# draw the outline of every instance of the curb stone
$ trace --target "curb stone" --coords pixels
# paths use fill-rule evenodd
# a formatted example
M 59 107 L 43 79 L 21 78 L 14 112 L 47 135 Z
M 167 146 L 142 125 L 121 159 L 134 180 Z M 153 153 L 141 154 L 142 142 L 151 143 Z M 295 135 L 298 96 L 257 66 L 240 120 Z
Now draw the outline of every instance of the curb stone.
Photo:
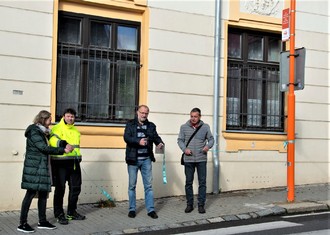
M 265 209 L 255 212 L 259 217 L 264 217 L 269 216 L 274 214 L 272 210 L 273 209 Z
M 177 228 L 181 227 L 181 224 L 177 223 L 175 223 L 167 225 L 169 228 Z
M 228 215 L 226 216 L 222 216 L 222 218 L 226 221 L 232 221 L 239 220 L 239 218 L 235 215 Z
M 217 217 L 213 218 L 207 219 L 210 223 L 216 223 L 226 221 L 221 217 Z
M 288 213 L 287 212 L 285 208 L 281 207 L 276 205 L 276 207 L 275 205 L 272 209 L 274 215 L 280 215 Z
M 248 214 L 240 214 L 236 216 L 238 217 L 238 218 L 242 220 L 249 219 L 253 218 Z
M 277 205 L 284 208 L 288 214 L 292 214 L 306 212 L 312 212 L 329 210 L 328 206 L 325 204 L 314 202 L 298 202 L 290 204 L 288 203 L 283 204 L 279 204 Z

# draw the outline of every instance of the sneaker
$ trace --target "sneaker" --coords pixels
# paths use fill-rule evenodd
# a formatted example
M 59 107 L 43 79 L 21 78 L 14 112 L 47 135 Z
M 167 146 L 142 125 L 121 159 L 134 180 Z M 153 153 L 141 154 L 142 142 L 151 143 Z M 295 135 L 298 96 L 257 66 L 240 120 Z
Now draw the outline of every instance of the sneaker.
M 158 216 L 155 211 L 152 211 L 148 213 L 148 217 L 149 216 L 154 219 L 157 219 L 158 217 Z
M 25 223 L 20 225 L 19 225 L 17 229 L 18 231 L 26 233 L 32 233 L 36 231 L 27 223 Z
M 128 216 L 128 217 L 133 218 L 137 217 L 136 216 L 136 212 L 134 211 L 129 211 Z
M 186 210 L 185 208 L 185 213 L 189 213 L 193 211 L 194 209 L 192 205 L 187 205 Z
M 202 214 L 205 213 L 206 213 L 204 206 L 198 206 L 198 212 Z
M 57 217 L 57 221 L 59 224 L 66 225 L 69 223 L 68 220 L 64 214 L 63 213 L 61 214 Z
M 38 229 L 45 229 L 52 230 L 57 228 L 56 226 L 52 224 L 47 221 L 45 222 L 39 222 L 38 225 Z
M 87 217 L 83 215 L 82 215 L 75 211 L 73 214 L 69 214 L 69 212 L 66 218 L 69 220 L 83 220 Z

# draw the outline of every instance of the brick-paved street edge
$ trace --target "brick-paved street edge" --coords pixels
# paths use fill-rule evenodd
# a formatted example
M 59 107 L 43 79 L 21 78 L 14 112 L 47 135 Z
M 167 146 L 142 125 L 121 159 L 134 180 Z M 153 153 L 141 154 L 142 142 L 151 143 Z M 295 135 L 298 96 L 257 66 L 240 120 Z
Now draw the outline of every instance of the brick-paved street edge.
M 256 218 L 271 216 L 276 215 L 282 215 L 302 213 L 306 213 L 326 211 L 330 211 L 330 200 L 328 203 L 320 202 L 300 202 L 294 203 L 280 204 L 283 206 L 276 205 L 271 208 L 265 209 L 258 211 L 244 214 L 234 215 L 228 215 L 211 218 L 204 220 L 198 220 L 172 224 L 168 225 L 140 227 L 140 228 L 127 229 L 122 231 L 123 234 L 129 234 L 143 232 L 148 232 L 167 229 L 181 227 L 193 226 L 197 225 L 211 223 L 209 224 L 228 221 L 241 220 Z M 109 234 L 119 234 L 117 233 L 113 233 L 113 231 L 109 231 Z

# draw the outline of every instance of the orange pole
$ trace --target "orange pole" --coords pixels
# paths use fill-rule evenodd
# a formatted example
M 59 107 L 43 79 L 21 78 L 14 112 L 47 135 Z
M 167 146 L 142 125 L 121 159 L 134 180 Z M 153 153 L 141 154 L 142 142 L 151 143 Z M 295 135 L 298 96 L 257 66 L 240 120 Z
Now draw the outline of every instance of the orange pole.
M 288 143 L 287 158 L 287 198 L 288 202 L 293 202 L 295 197 L 295 96 L 294 92 L 295 74 L 295 18 L 296 4 L 296 0 L 291 0 L 290 9 L 291 10 L 290 17 L 290 47 L 289 70 L 289 81 L 288 104 L 288 126 L 287 139 Z

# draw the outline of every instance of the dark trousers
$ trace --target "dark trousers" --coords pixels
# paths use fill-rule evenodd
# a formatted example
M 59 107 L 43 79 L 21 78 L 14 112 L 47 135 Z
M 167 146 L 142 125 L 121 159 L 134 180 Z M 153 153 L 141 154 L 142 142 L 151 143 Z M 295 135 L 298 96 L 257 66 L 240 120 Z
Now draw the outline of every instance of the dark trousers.
M 185 174 L 186 178 L 185 189 L 187 204 L 193 206 L 194 202 L 193 187 L 195 168 L 197 169 L 198 183 L 199 183 L 198 192 L 198 206 L 203 206 L 205 205 L 206 197 L 206 177 L 207 173 L 206 162 L 196 162 L 192 163 L 188 162 L 185 162 Z
M 81 170 L 79 161 L 69 161 L 68 164 L 62 164 L 67 160 L 58 160 L 52 162 L 53 169 L 55 188 L 53 205 L 54 203 L 54 216 L 57 217 L 62 214 L 64 214 L 63 203 L 64 193 L 65 195 L 66 182 L 68 182 L 69 188 L 67 213 L 72 214 L 77 208 L 77 204 L 79 195 L 81 191 L 81 186 L 82 182 L 81 175 Z
M 46 222 L 46 206 L 47 202 L 48 192 L 44 191 L 38 191 L 28 189 L 22 202 L 20 218 L 20 224 L 23 224 L 27 222 L 28 213 L 30 208 L 31 203 L 36 194 L 38 193 L 38 210 L 39 222 Z

